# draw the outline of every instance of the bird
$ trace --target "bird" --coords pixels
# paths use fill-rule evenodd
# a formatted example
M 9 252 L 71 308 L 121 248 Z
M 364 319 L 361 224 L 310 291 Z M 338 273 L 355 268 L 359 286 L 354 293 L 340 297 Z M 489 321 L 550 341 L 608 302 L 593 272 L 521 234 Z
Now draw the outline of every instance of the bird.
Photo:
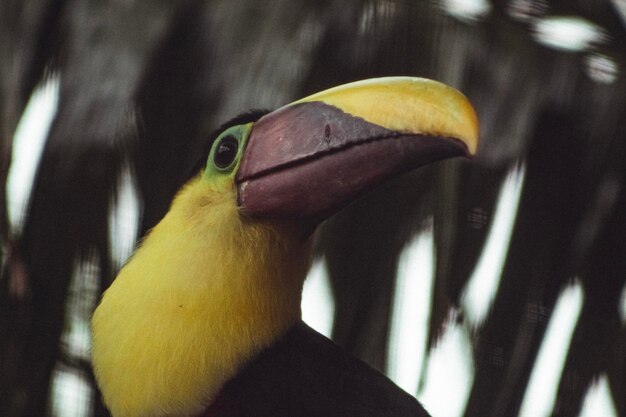
M 315 230 L 325 220 L 380 183 L 409 170 L 445 158 L 474 156 L 478 145 L 478 120 L 472 105 L 462 93 L 442 83 L 417 77 L 383 77 L 352 82 L 319 92 L 269 112 L 248 112 L 225 124 L 209 143 L 189 181 L 177 193 L 164 217 L 145 237 L 102 297 L 92 317 L 92 365 L 105 404 L 114 417 L 201 416 L 429 416 L 416 399 L 393 384 L 387 377 L 350 355 L 302 321 L 300 307 L 303 284 L 311 261 Z

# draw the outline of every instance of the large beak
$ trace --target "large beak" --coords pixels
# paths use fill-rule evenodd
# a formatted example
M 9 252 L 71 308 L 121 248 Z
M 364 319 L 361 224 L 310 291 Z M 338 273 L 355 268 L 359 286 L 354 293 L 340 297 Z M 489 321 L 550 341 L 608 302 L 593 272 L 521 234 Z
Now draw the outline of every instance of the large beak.
M 258 218 L 291 219 L 305 221 L 312 225 L 326 218 L 372 187 L 398 174 L 444 158 L 473 155 L 477 149 L 478 121 L 471 104 L 460 92 L 441 83 L 425 79 L 405 77 L 389 77 L 356 82 L 333 88 L 297 101 L 264 116 L 253 125 L 236 178 L 240 209 L 245 215 Z

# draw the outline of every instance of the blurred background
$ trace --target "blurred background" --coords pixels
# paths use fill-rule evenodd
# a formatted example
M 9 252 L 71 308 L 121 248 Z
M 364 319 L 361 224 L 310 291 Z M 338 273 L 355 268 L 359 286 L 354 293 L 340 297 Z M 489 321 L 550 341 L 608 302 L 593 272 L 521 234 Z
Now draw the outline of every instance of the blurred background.
M 475 105 L 481 122 L 481 147 L 474 161 L 445 161 L 395 179 L 355 203 L 324 225 L 302 303 L 305 320 L 416 396 L 434 417 L 487 416 L 549 416 L 626 417 L 626 0 L 281 0 L 271 1 L 3 0 L 0 4 L 0 256 L 0 417 L 44 416 L 71 417 L 107 416 L 93 380 L 89 359 L 89 320 L 95 305 L 143 234 L 163 216 L 176 190 L 208 140 L 207 134 L 231 117 L 252 108 L 271 109 L 323 88 L 359 79 L 391 75 L 425 76 L 449 83 L 464 92 Z

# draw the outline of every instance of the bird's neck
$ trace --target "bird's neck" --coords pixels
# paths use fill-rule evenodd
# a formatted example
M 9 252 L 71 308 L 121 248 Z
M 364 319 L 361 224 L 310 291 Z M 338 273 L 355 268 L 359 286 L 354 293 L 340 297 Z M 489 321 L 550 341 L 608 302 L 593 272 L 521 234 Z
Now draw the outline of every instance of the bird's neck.
M 309 246 L 300 242 L 296 233 L 273 224 L 252 222 L 241 218 L 237 210 L 234 186 L 224 190 L 198 177 L 179 193 L 166 217 L 157 225 L 105 294 L 93 318 L 93 359 L 96 375 L 106 403 L 115 417 L 132 416 L 180 416 L 193 415 L 209 404 L 224 384 L 231 378 L 258 352 L 272 343 L 300 318 L 300 301 L 302 285 L 309 262 Z

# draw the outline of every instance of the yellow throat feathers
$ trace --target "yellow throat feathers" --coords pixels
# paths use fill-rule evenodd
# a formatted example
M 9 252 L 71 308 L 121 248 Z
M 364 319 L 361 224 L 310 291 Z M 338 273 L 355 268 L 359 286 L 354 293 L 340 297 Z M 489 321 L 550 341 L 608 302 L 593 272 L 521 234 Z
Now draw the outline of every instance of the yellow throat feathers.
M 309 264 L 310 250 L 289 227 L 243 219 L 236 208 L 236 188 L 231 181 L 208 181 L 200 176 L 191 181 L 177 195 L 169 212 L 151 232 L 105 294 L 93 317 L 93 343 L 92 354 L 95 374 L 107 405 L 115 417 L 170 416 L 188 416 L 199 412 L 211 403 L 225 382 L 234 376 L 256 353 L 273 342 L 300 318 L 300 300 L 302 285 Z

